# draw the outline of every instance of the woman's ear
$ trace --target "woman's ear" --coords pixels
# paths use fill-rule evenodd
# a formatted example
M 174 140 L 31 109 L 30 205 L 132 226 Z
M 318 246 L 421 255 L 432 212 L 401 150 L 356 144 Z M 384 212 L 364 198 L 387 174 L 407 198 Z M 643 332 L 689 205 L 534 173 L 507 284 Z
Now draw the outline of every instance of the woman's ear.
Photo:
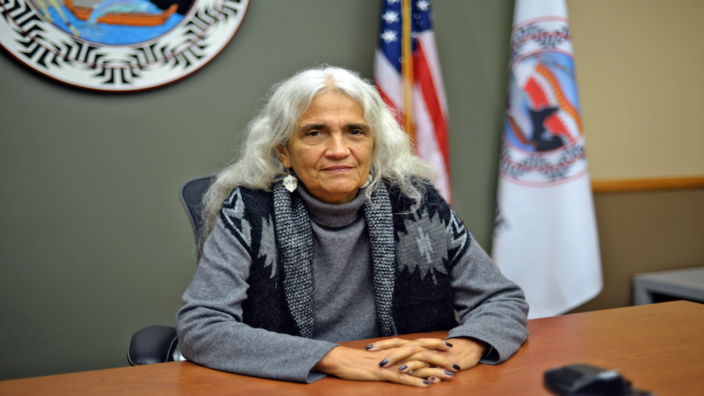
M 287 147 L 283 145 L 278 145 L 275 150 L 279 159 L 282 163 L 285 168 L 291 168 L 291 163 Z

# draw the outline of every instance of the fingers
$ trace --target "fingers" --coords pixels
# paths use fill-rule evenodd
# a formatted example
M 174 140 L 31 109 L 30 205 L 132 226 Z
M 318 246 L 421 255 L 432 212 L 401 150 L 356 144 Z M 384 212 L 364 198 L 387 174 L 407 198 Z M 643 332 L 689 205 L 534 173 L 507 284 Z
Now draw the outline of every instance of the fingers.
M 432 349 L 444 351 L 452 347 L 451 343 L 441 339 L 429 338 L 421 338 L 414 340 L 408 340 L 397 338 L 389 338 L 368 345 L 364 348 L 370 351 L 377 351 L 401 347 L 408 344 L 420 346 L 427 349 Z
M 390 367 L 386 368 L 379 368 L 380 377 L 385 381 L 420 387 L 427 387 L 436 381 L 432 381 L 428 378 L 422 378 L 424 377 L 410 375 L 410 370 L 407 366 L 405 370 L 399 370 L 400 367 Z M 412 362 L 411 366 L 414 367 L 423 366 L 422 362 Z
M 398 338 L 392 338 L 388 339 L 382 340 L 366 346 L 365 349 L 369 351 L 378 351 L 392 348 L 396 348 L 411 342 L 410 340 L 406 340 Z
M 386 373 L 383 378 L 385 381 L 414 386 L 421 387 L 426 387 L 430 386 L 433 382 L 428 379 L 414 376 L 398 372 L 394 373 L 395 370 L 382 370 Z
M 430 386 L 432 382 L 426 379 L 409 375 L 398 370 L 398 366 L 383 368 L 379 366 L 378 361 L 383 357 L 385 352 L 373 352 L 371 353 L 355 349 L 338 346 L 329 351 L 314 367 L 316 371 L 336 376 L 343 379 L 369 381 L 386 381 L 413 386 L 424 387 Z
M 380 375 L 382 379 L 389 382 L 393 382 L 408 385 L 422 387 L 427 387 L 436 382 L 440 382 L 441 381 L 437 378 L 432 379 L 419 376 L 415 376 L 410 373 L 411 370 L 407 364 L 403 371 L 399 369 L 404 366 L 399 367 L 395 366 L 386 368 L 379 368 Z M 412 367 L 424 367 L 424 363 L 415 361 L 410 363 Z
M 379 353 L 385 351 L 389 352 L 377 365 L 382 369 L 384 380 L 415 386 L 427 386 L 447 380 L 451 380 L 460 367 L 448 358 L 447 352 L 452 350 L 453 346 L 451 342 L 433 338 L 422 338 L 411 341 L 399 338 L 391 338 L 378 341 L 365 347 L 367 351 Z M 392 377 L 386 377 L 386 373 L 392 375 Z
M 455 374 L 454 372 L 446 370 L 442 368 L 434 367 L 425 367 L 407 373 L 412 376 L 421 378 L 425 378 L 429 380 L 434 383 L 450 380 L 454 378 Z
M 440 367 L 446 370 L 454 372 L 459 371 L 460 367 L 450 360 L 447 356 L 436 351 L 427 349 L 419 345 L 416 345 L 411 343 L 395 349 L 388 354 L 379 364 L 380 367 L 389 367 L 401 362 L 408 362 L 419 361 L 423 363 L 427 366 L 433 366 Z
M 400 372 L 409 374 L 415 371 L 429 367 L 428 363 L 427 363 L 415 360 L 417 361 L 409 361 L 398 367 L 398 369 Z
M 485 353 L 487 349 L 487 344 L 481 341 L 477 340 L 458 338 L 453 339 L 447 340 L 455 345 L 451 350 L 443 353 L 449 359 L 461 366 L 462 370 L 465 370 L 474 367 Z

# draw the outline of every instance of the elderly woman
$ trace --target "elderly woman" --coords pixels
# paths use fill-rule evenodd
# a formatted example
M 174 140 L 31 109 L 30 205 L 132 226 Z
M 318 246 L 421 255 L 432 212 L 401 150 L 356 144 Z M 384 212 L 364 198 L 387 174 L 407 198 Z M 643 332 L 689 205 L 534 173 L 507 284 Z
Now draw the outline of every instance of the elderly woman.
M 330 375 L 352 380 L 390 381 L 421 387 L 452 378 L 456 372 L 482 363 L 497 364 L 509 358 L 526 338 L 527 306 L 521 289 L 504 277 L 428 180 L 433 170 L 412 153 L 411 144 L 373 86 L 349 71 L 331 66 L 303 71 L 275 86 L 265 107 L 248 126 L 241 159 L 221 172 L 205 196 L 206 221 L 200 262 L 176 318 L 182 353 L 191 361 L 214 369 L 273 379 L 308 382 Z M 447 338 L 407 341 L 390 337 L 401 334 L 450 329 Z M 341 347 L 336 342 L 387 336 L 362 350 Z

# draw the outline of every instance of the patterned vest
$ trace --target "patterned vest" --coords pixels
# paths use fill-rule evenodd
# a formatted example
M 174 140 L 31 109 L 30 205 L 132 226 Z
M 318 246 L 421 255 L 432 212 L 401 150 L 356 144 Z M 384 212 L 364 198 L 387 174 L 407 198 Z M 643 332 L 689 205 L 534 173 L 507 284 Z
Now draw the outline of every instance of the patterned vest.
M 364 213 L 370 240 L 377 319 L 383 336 L 450 329 L 457 325 L 453 303 L 454 299 L 450 283 L 451 270 L 469 247 L 469 234 L 462 223 L 435 189 L 425 184 L 426 195 L 420 208 L 411 214 L 412 201 L 400 194 L 398 190 L 379 185 L 364 205 Z M 281 182 L 276 182 L 272 192 L 237 187 L 223 204 L 220 216 L 227 228 L 247 250 L 252 260 L 250 270 L 248 296 L 243 305 L 243 322 L 253 327 L 309 338 L 313 338 L 313 288 L 312 273 L 313 241 L 308 212 L 299 195 L 285 190 Z

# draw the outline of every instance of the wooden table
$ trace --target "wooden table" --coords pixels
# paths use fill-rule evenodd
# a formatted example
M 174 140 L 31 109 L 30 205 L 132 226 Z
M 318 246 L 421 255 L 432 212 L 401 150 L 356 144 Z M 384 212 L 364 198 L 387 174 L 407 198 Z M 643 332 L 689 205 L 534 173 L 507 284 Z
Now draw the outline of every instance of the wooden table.
M 177 362 L 85 372 L 0 382 L 0 396 L 25 395 L 204 395 L 385 395 L 549 395 L 542 385 L 542 375 L 545 369 L 575 363 L 585 363 L 619 371 L 638 388 L 653 391 L 658 396 L 704 395 L 704 305 L 690 302 L 673 302 L 568 315 L 533 320 L 529 322 L 530 338 L 513 357 L 499 366 L 482 365 L 457 374 L 454 380 L 422 388 L 385 383 L 346 381 L 328 377 L 309 385 L 254 378 L 215 371 L 187 362 Z M 349 346 L 362 347 L 371 340 L 344 343 Z M 421 334 L 441 337 L 443 332 Z

